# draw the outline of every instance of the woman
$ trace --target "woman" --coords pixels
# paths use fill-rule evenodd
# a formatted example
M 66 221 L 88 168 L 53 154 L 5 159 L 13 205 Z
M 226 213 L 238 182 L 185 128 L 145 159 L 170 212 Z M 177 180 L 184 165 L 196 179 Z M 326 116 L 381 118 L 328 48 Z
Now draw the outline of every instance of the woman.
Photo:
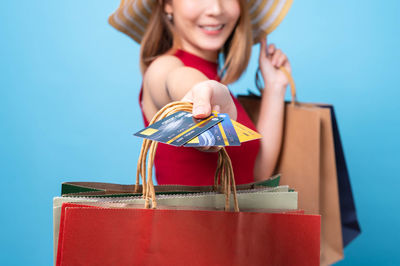
M 284 96 L 288 81 L 283 72 L 277 68 L 283 66 L 290 72 L 290 64 L 285 54 L 273 45 L 267 45 L 263 36 L 277 26 L 290 5 L 291 1 L 278 0 L 267 2 L 266 6 L 259 6 L 256 1 L 249 1 L 249 6 L 242 0 L 169 0 L 157 2 L 135 0 L 124 3 L 110 18 L 110 23 L 118 29 L 128 34 L 141 44 L 141 67 L 143 75 L 143 83 L 140 102 L 146 127 L 155 113 L 165 105 L 173 101 L 184 100 L 193 102 L 193 115 L 197 118 L 207 117 L 212 109 L 229 114 L 231 118 L 257 131 L 263 136 L 262 140 L 244 143 L 239 147 L 226 147 L 232 162 L 237 184 L 247 183 L 268 178 L 273 173 L 281 145 L 284 102 Z M 191 148 L 172 147 L 164 144 L 159 144 L 155 160 L 156 176 L 158 184 L 212 185 L 217 161 L 217 154 L 203 151 L 216 151 L 218 147 L 209 147 L 198 150 Z M 265 87 L 262 99 L 259 121 L 257 125 L 253 125 L 243 108 L 230 92 L 226 85 L 236 81 L 246 69 L 251 54 L 251 44 L 260 40 L 261 44 L 259 64 Z M 264 27 L 273 14 L 277 17 L 268 28 Z M 150 20 L 146 21 L 146 13 Z

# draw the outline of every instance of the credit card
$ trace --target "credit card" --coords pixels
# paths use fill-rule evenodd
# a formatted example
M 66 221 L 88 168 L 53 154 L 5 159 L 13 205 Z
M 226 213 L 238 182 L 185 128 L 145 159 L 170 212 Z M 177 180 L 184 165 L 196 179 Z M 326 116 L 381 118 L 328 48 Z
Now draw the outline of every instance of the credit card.
M 168 144 L 175 146 L 181 146 L 190 140 L 199 135 L 210 128 L 218 123 L 224 119 L 216 114 L 217 113 L 212 113 L 208 118 L 202 119 L 197 119 L 193 118 L 192 113 L 187 112 L 183 111 L 179 111 L 145 128 L 134 134 L 136 136 L 149 139 L 160 142 Z
M 215 146 L 224 146 L 224 140 L 220 131 L 218 124 L 209 129 L 198 136 L 194 138 L 185 144 L 183 145 L 186 147 L 194 147 Z
M 232 122 L 238 136 L 240 143 L 245 142 L 253 140 L 259 139 L 263 136 L 262 135 L 255 131 L 233 120 L 232 121 Z
M 214 126 L 197 137 L 188 142 L 183 146 L 190 147 L 216 146 L 240 146 L 240 142 L 237 134 L 230 118 L 228 114 L 218 114 L 218 117 L 223 118 L 223 121 Z
M 225 146 L 240 146 L 240 141 L 236 132 L 236 131 L 228 114 L 223 114 L 223 113 L 218 115 L 224 119 L 225 120 L 218 124 L 219 127 L 225 143 Z

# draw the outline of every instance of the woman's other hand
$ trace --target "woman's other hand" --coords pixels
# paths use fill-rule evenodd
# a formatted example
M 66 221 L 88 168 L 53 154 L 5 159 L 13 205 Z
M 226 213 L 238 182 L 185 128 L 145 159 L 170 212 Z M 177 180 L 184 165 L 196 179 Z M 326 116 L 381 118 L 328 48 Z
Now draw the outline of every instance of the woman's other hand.
M 286 55 L 272 44 L 268 46 L 266 40 L 262 40 L 260 48 L 259 66 L 264 80 L 265 88 L 262 98 L 259 114 L 259 119 L 256 126 L 258 131 L 263 137 L 261 140 L 260 150 L 257 157 L 254 172 L 255 180 L 263 180 L 269 177 L 274 173 L 281 147 L 283 131 L 284 103 L 285 92 L 289 81 L 284 72 L 278 68 L 285 67 L 290 74 L 291 67 Z
M 265 89 L 271 89 L 281 91 L 285 91 L 289 81 L 286 76 L 279 68 L 284 66 L 290 74 L 291 71 L 291 67 L 287 57 L 281 50 L 276 48 L 274 44 L 267 45 L 267 40 L 262 40 L 260 47 L 259 65 L 264 81 Z

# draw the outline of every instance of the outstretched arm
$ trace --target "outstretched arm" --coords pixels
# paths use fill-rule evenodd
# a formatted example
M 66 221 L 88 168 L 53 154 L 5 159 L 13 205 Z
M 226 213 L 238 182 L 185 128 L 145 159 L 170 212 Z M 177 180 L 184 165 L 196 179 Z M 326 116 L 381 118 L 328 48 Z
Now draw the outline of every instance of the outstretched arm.
M 283 130 L 284 106 L 284 99 L 286 88 L 288 84 L 288 80 L 283 72 L 278 67 L 284 66 L 290 73 L 291 69 L 290 64 L 285 54 L 280 50 L 276 49 L 274 45 L 267 45 L 265 40 L 261 42 L 260 50 L 259 64 L 264 81 L 265 87 L 262 97 L 258 122 L 256 126 L 258 131 L 262 135 L 260 151 L 257 156 L 254 170 L 255 180 L 262 180 L 271 176 L 276 166 L 281 147 Z
M 173 56 L 164 55 L 154 61 L 149 67 L 144 76 L 143 101 L 143 106 L 144 112 L 148 121 L 155 115 L 157 111 L 167 104 L 173 101 L 188 101 L 193 103 L 193 114 L 195 118 L 204 118 L 209 116 L 213 110 L 223 113 L 227 113 L 232 119 L 236 120 L 237 116 L 236 106 L 227 87 L 223 84 L 214 80 L 210 80 L 202 73 L 196 69 L 184 66 L 180 60 Z M 219 150 L 219 147 L 202 147 L 197 149 L 202 151 L 215 152 Z
M 237 115 L 236 109 L 228 88 L 223 84 L 214 80 L 210 80 L 202 73 L 196 69 L 184 66 L 180 60 L 173 56 L 165 55 L 155 60 L 149 67 L 144 76 L 143 84 L 143 106 L 146 116 L 149 120 L 154 116 L 157 111 L 170 102 L 182 100 L 193 102 L 193 113 L 196 118 L 205 118 L 211 114 L 211 110 L 215 110 L 229 114 L 232 119 L 236 119 Z

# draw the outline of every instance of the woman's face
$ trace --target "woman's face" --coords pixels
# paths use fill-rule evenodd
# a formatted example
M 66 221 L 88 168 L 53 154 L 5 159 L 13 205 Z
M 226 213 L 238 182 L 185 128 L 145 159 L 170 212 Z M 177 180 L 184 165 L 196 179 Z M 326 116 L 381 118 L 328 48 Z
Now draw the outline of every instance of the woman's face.
M 178 41 L 183 49 L 197 55 L 206 55 L 206 57 L 213 55 L 217 56 L 219 51 L 224 45 L 234 28 L 240 15 L 240 8 L 238 0 L 167 0 L 164 9 L 165 13 L 170 13 L 173 17 L 174 38 L 180 38 L 174 41 Z M 216 58 L 212 58 L 214 61 Z

